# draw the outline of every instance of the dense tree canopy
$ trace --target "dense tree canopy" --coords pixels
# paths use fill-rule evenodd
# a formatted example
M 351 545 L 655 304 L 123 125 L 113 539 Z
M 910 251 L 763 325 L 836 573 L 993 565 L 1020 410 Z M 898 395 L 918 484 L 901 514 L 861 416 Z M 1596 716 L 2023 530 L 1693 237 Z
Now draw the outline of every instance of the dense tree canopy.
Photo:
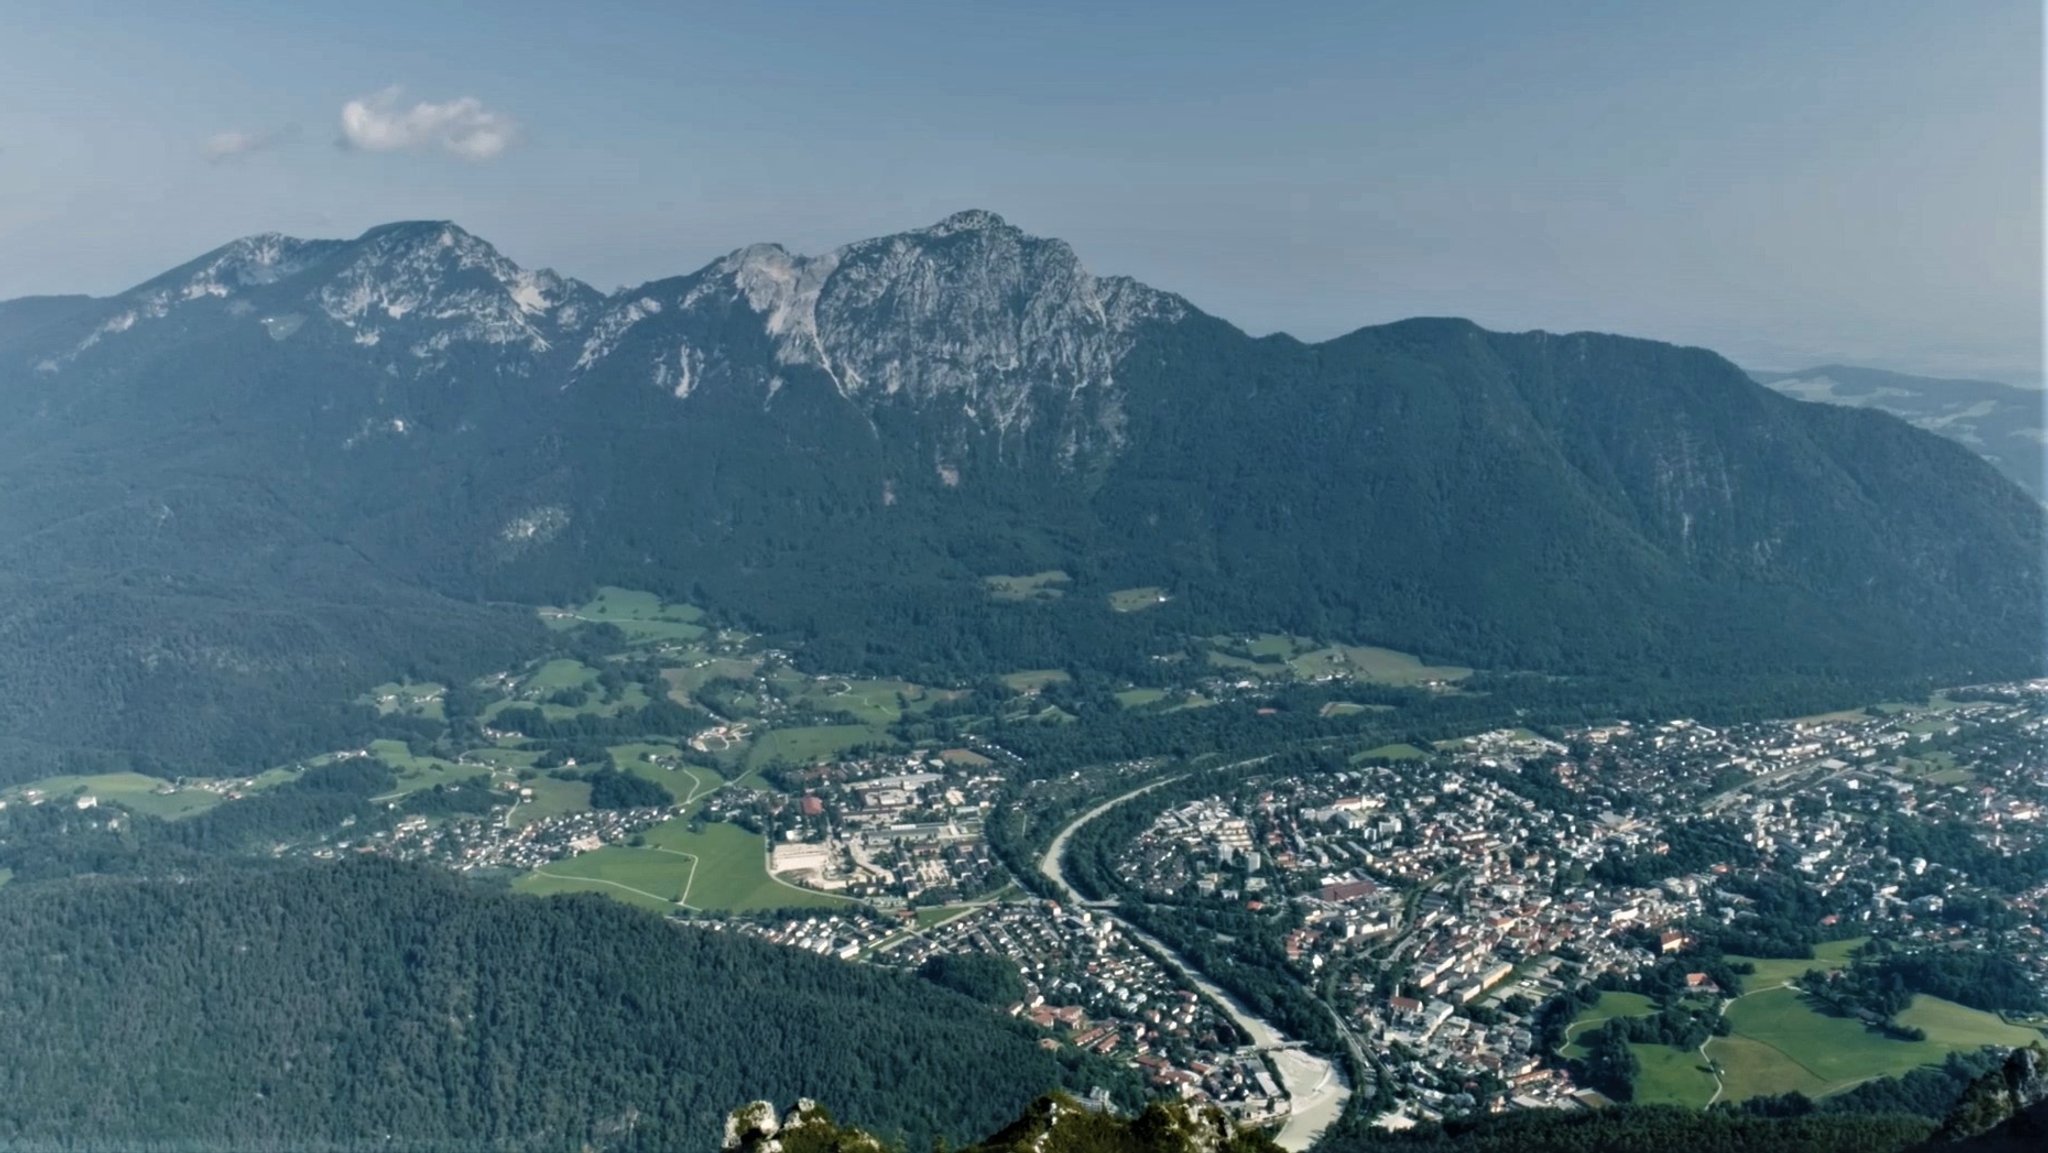
M 1128 1089 L 1128 1074 L 1042 1051 L 1033 1029 L 932 984 L 873 967 L 846 965 L 738 936 L 680 926 L 593 896 L 544 900 L 485 892 L 439 871 L 373 860 L 249 871 L 178 881 L 88 880 L 0 887 L 0 1030 L 8 1057 L 0 1066 L 0 1145 L 130 1146 L 170 1140 L 187 1149 L 374 1144 L 383 1147 L 708 1149 L 731 1105 L 756 1098 L 828 1100 L 848 1119 L 923 1147 L 935 1135 L 958 1141 L 994 1130 L 1051 1087 Z

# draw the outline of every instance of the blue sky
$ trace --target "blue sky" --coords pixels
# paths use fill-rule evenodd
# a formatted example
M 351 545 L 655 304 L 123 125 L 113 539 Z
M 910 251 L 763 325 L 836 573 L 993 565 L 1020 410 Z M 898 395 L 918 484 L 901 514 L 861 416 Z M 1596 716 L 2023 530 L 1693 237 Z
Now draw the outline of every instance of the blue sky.
M 1890 0 L 1340 3 L 560 3 L 304 5 L 191 1 L 16 6 L 0 35 L 0 294 L 116 291 L 232 237 L 259 231 L 342 236 L 397 218 L 454 218 L 523 263 L 551 266 L 606 288 L 689 270 L 744 243 L 773 239 L 810 252 L 984 206 L 1033 232 L 1067 238 L 1096 272 L 1133 274 L 1252 330 L 1319 338 L 1408 315 L 1465 315 L 1496 328 L 1604 329 L 1711 346 L 1755 368 L 1837 359 L 1911 370 L 2038 381 L 2041 369 L 2042 12 L 2032 0 Z M 341 146 L 349 103 L 357 102 L 354 147 Z

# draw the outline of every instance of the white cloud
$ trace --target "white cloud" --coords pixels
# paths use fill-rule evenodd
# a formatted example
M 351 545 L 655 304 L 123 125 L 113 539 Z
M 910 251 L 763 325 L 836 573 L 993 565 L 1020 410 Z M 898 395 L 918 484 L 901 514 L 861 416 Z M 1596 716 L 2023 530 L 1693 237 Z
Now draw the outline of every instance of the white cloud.
M 211 163 L 223 163 L 257 152 L 268 150 L 283 142 L 293 130 L 289 127 L 254 132 L 235 130 L 219 132 L 207 138 L 201 145 L 202 156 Z
M 368 152 L 419 151 L 436 148 L 470 160 L 489 160 L 500 154 L 516 140 L 520 126 L 509 117 L 486 108 L 477 98 L 465 96 L 442 103 L 417 102 L 408 107 L 401 106 L 402 89 L 396 85 L 374 94 L 346 102 L 341 110 L 342 146 Z

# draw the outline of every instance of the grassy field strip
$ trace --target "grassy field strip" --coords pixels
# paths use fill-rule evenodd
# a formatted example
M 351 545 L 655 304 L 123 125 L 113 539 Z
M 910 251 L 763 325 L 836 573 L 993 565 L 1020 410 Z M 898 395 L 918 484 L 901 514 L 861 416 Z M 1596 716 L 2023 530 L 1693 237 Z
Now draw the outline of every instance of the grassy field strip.
M 1715 1087 L 1713 1095 L 1706 1104 L 1710 1106 L 1719 1101 L 1726 1092 L 1726 1085 L 1720 1070 L 1723 1065 L 1708 1052 L 1708 1046 L 1721 1038 L 1710 1037 L 1698 1047 L 1698 1054 L 1707 1064 L 1707 1070 L 1713 1079 Z M 1752 990 L 1747 988 L 1735 998 L 1722 1001 L 1717 1011 L 1717 1017 L 1725 1018 L 1729 1006 L 1745 997 L 1773 989 L 1793 987 L 1788 979 L 1778 985 Z M 1765 1042 L 1746 1038 L 1780 1054 L 1786 1059 L 1820 1079 L 1820 1075 L 1816 1071 L 1809 1069 L 1790 1055 Z M 1745 987 L 1749 981 L 1745 977 Z M 1818 949 L 1815 958 L 1820 956 Z
M 578 886 L 594 884 L 619 889 L 657 902 L 665 908 L 674 903 L 652 893 L 608 879 L 567 875 L 551 873 L 544 868 L 535 869 L 535 875 L 560 881 L 571 882 Z
M 700 860 L 696 855 L 662 846 L 653 846 L 656 851 L 689 858 L 691 865 L 690 871 L 676 903 L 685 908 L 694 908 L 689 903 L 689 896 L 695 880 L 697 868 Z
M 1988 1046 L 2017 1047 L 2039 1040 L 2039 1033 L 2009 1025 L 1992 1014 L 1921 994 L 1897 1018 L 1900 1024 L 1924 1030 L 1925 1040 L 1909 1041 L 1889 1037 L 1852 1018 L 1839 1017 L 1820 1011 L 1788 980 L 1776 986 L 1753 989 L 1725 1005 L 1731 1035 L 1709 1039 L 1705 1052 L 1721 1072 L 1725 1096 L 1734 1100 L 1796 1090 L 1818 1099 L 1874 1079 L 1903 1075 L 1913 1069 L 1937 1064 L 1953 1053 Z
M 689 795 L 682 800 L 680 804 L 687 805 L 694 803 L 701 791 L 705 791 L 702 779 L 687 766 L 679 764 L 676 770 L 690 777 L 693 781 L 693 785 Z M 724 781 L 718 787 L 723 788 Z

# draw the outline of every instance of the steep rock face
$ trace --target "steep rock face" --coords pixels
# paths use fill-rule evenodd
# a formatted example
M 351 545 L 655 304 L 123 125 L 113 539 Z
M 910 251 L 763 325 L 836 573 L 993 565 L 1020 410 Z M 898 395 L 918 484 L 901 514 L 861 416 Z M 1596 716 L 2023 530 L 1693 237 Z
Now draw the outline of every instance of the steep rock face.
M 964 1149 L 961 1153 L 1276 1153 L 1278 1147 L 1258 1131 L 1237 1129 L 1221 1109 L 1157 1101 L 1132 1118 L 1089 1109 L 1068 1096 L 1056 1094 L 1036 1101 L 1024 1115 L 995 1135 Z M 836 1123 L 818 1104 L 804 1099 L 779 1119 L 771 1102 L 756 1101 L 733 1111 L 727 1120 L 722 1148 L 728 1153 L 882 1153 L 888 1147 L 869 1133 Z
M 1122 278 L 1096 278 L 1064 242 L 1031 237 L 991 213 L 968 210 L 928 228 L 856 243 L 818 256 L 795 255 L 774 244 L 750 245 L 688 277 L 647 285 L 616 298 L 594 322 L 573 366 L 578 373 L 602 372 L 613 356 L 683 400 L 710 378 L 734 369 L 734 321 L 757 327 L 769 354 L 741 367 L 745 388 L 770 400 L 795 370 L 813 369 L 867 413 L 888 405 L 930 417 L 937 440 L 935 473 L 957 481 L 957 458 L 983 435 L 1006 445 L 1038 429 L 1062 464 L 1115 451 L 1123 443 L 1123 417 L 1116 372 L 1142 324 L 1178 321 L 1190 312 L 1183 301 Z
M 1050 409 L 1063 412 L 1055 449 L 1066 461 L 1086 451 L 1112 451 L 1121 445 L 1122 420 L 1115 372 L 1132 345 L 1134 327 L 1145 321 L 1172 322 L 1187 312 L 1180 302 L 1127 281 L 1104 282 L 1088 274 L 1066 243 L 1029 237 L 992 214 L 966 211 L 925 230 L 856 244 L 835 254 L 833 273 L 819 284 L 815 309 L 816 342 L 826 364 L 849 393 L 880 393 L 919 405 L 955 407 L 968 424 L 1001 436 L 1026 431 Z
M 546 270 L 527 270 L 506 259 L 491 246 L 451 224 L 395 225 L 366 233 L 313 297 L 325 315 L 354 332 L 359 343 L 376 345 L 386 326 L 411 316 L 425 323 L 428 331 L 415 339 L 409 351 L 427 360 L 459 342 L 519 346 L 535 354 L 549 351 L 555 342 L 580 331 L 601 299 L 594 289 Z
M 1951 1148 L 1960 1153 L 1996 1153 L 2038 1150 L 2048 1143 L 2048 1052 L 2036 1045 L 2012 1052 L 2003 1066 L 1974 1083 L 1930 1142 L 1929 1149 Z

